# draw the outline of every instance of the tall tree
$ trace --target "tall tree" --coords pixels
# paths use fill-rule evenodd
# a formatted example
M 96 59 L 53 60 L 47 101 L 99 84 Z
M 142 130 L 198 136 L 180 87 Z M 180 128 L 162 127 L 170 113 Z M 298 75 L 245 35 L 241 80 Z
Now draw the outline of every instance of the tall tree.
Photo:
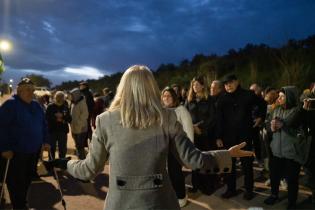
M 34 74 L 30 74 L 25 76 L 28 77 L 33 82 L 35 86 L 44 86 L 50 88 L 51 84 L 52 84 L 50 80 L 46 78 L 41 75 Z
M 4 61 L 0 52 L 0 76 L 1 74 L 5 69 L 4 66 Z
M 305 81 L 305 77 L 309 72 L 311 68 L 309 64 L 305 59 L 306 55 L 305 57 L 304 51 L 302 47 L 298 46 L 298 43 L 291 40 L 288 44 L 288 45 L 281 49 L 280 49 L 278 54 L 277 55 L 277 59 L 280 64 L 282 68 L 282 81 L 278 81 L 287 85 L 296 85 L 301 87 Z

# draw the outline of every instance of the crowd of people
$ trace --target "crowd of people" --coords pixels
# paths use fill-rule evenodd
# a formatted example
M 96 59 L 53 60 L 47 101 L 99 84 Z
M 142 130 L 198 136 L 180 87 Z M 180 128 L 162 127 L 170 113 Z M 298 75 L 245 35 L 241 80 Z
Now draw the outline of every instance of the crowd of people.
M 163 101 L 166 107 L 171 107 L 165 104 L 165 91 L 170 92 L 166 95 L 173 98 L 174 102 L 172 108 L 180 107 L 176 101 L 185 106 L 191 116 L 185 116 L 185 124 L 193 123 L 193 140 L 196 147 L 202 151 L 225 148 L 246 141 L 246 149 L 255 151 L 257 163 L 270 173 L 266 184 L 271 186 L 271 195 L 263 202 L 268 205 L 273 205 L 279 200 L 278 196 L 280 182 L 287 184 L 288 196 L 288 209 L 295 209 L 298 190 L 298 181 L 301 168 L 307 173 L 308 184 L 312 192 L 312 202 L 315 203 L 315 158 L 312 152 L 315 146 L 314 139 L 315 107 L 314 103 L 315 91 L 314 82 L 301 96 L 296 86 L 288 86 L 277 89 L 270 87 L 264 89 L 255 83 L 251 85 L 248 90 L 242 88 L 236 75 L 231 74 L 224 77 L 221 81 L 215 79 L 208 88 L 203 77 L 193 78 L 187 95 L 177 94 L 177 100 L 174 94 L 182 89 L 177 85 L 172 85 L 174 92 L 165 89 L 161 92 Z M 204 174 L 192 171 L 192 182 L 193 188 L 189 190 L 192 194 L 199 190 L 206 195 L 211 194 L 220 180 L 216 175 Z M 244 177 L 244 184 L 245 190 L 243 198 L 250 201 L 255 195 L 253 191 L 254 186 L 253 165 L 254 157 L 244 157 L 239 160 Z M 237 195 L 236 178 L 236 159 L 232 159 L 232 171 L 223 178 L 227 186 L 222 198 L 230 198 Z M 173 180 L 173 186 L 176 192 L 180 204 L 185 203 L 184 182 L 179 187 L 178 184 L 182 178 L 181 167 Z M 175 167 L 173 165 L 170 174 L 171 178 Z M 186 128 L 187 135 L 192 132 Z M 183 121 L 182 117 L 179 121 Z
M 50 97 L 42 96 L 34 100 L 34 85 L 30 79 L 24 78 L 18 83 L 17 93 L 0 106 L 0 150 L 1 154 L 0 177 L 4 176 L 6 163 L 10 160 L 6 181 L 13 209 L 27 209 L 26 194 L 33 178 L 38 178 L 37 163 L 44 149 L 50 153 L 50 164 L 66 170 L 75 177 L 84 180 L 91 179 L 103 170 L 105 161 L 109 160 L 111 167 L 110 183 L 106 206 L 110 209 L 142 208 L 177 209 L 186 205 L 187 195 L 182 167 L 192 168 L 190 193 L 200 192 L 206 195 L 211 195 L 222 180 L 226 185 L 226 191 L 221 195 L 225 200 L 237 195 L 236 169 L 239 162 L 241 166 L 245 190 L 243 198 L 249 201 L 255 197 L 253 163 L 255 159 L 269 174 L 271 192 L 264 202 L 269 206 L 278 202 L 279 186 L 282 179 L 288 184 L 288 209 L 296 209 L 296 204 L 299 186 L 299 175 L 302 167 L 308 177 L 309 186 L 312 192 L 312 202 L 315 203 L 315 157 L 313 152 L 315 148 L 315 101 L 315 87 L 314 83 L 300 95 L 296 86 L 286 86 L 279 89 L 271 87 L 263 88 L 254 82 L 248 89 L 243 87 L 236 75 L 230 74 L 219 80 L 213 80 L 209 86 L 203 76 L 192 78 L 189 89 L 174 84 L 159 90 L 150 70 L 144 66 L 132 66 L 123 75 L 115 96 L 109 88 L 104 88 L 102 93 L 92 92 L 86 82 L 82 82 L 79 86 L 68 93 L 56 91 Z M 67 135 L 70 131 L 75 143 L 77 160 L 67 160 Z M 123 160 L 133 160 L 132 166 Z M 144 197 L 150 197 L 149 201 Z M 244 146 L 245 151 L 240 149 Z

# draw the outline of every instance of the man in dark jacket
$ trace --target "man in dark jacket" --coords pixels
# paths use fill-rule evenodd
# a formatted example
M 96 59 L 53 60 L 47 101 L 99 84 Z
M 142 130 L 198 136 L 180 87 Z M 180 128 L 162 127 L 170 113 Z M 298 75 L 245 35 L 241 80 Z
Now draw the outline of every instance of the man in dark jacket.
M 252 112 L 256 105 L 258 107 L 257 98 L 253 92 L 244 89 L 240 87 L 239 82 L 236 76 L 232 74 L 233 75 L 227 75 L 222 81 L 224 84 L 225 91 L 218 100 L 217 109 L 218 118 L 217 141 L 217 146 L 226 148 L 244 141 L 247 143 L 246 149 L 251 150 L 252 148 L 252 128 L 263 119 L 258 118 L 253 121 L 252 118 Z M 243 198 L 249 200 L 254 197 L 253 190 L 253 157 L 248 157 L 246 158 L 241 158 L 243 172 L 245 177 L 244 180 L 246 191 Z M 224 198 L 229 198 L 236 195 L 236 174 L 235 159 L 233 159 L 232 171 L 231 174 L 226 176 L 227 186 L 227 191 L 221 196 Z
M 108 109 L 110 105 L 112 100 L 113 100 L 114 96 L 113 92 L 107 87 L 106 86 L 103 90 L 103 98 L 102 96 L 104 103 L 104 110 Z
M 65 100 L 65 96 L 63 92 L 61 91 L 57 91 L 54 98 L 54 102 L 50 103 L 47 108 L 46 113 L 46 120 L 47 118 L 49 136 L 51 147 L 52 158 L 54 159 L 55 157 L 56 145 L 58 144 L 59 159 L 60 158 L 65 158 L 67 150 L 67 134 L 69 131 L 68 123 L 70 123 L 71 119 L 69 107 L 66 101 Z
M 222 82 L 218 80 L 214 80 L 214 82 L 213 80 L 210 86 L 210 94 L 213 99 L 214 99 L 215 105 L 216 106 L 217 106 L 217 102 L 219 98 L 223 93 L 224 89 L 223 84 Z
M 263 127 L 262 127 L 266 117 L 267 109 L 267 103 L 264 99 L 261 93 L 262 92 L 262 88 L 257 84 L 255 83 L 250 86 L 250 90 L 254 92 L 257 97 L 257 101 L 259 104 L 254 109 L 252 113 L 252 119 L 254 120 L 258 118 L 259 118 L 263 119 L 259 122 L 257 124 L 254 128 L 253 126 L 253 144 L 255 152 L 256 158 L 259 162 L 260 163 L 262 163 L 263 162 L 262 157 L 262 146 L 261 148 L 262 142 L 260 132 L 261 132 Z
M 1 156 L 6 159 L 11 159 L 7 177 L 7 184 L 13 209 L 27 209 L 27 204 L 26 197 L 31 181 L 33 171 L 33 167 L 36 161 L 37 153 L 41 147 L 46 150 L 50 149 L 47 143 L 47 131 L 45 117 L 43 110 L 39 104 L 35 101 L 33 99 L 34 86 L 30 79 L 24 78 L 18 83 L 17 94 L 3 104 L 0 109 L 0 134 L 1 138 L 0 143 L 0 148 Z
M 311 146 L 310 147 L 310 151 L 314 151 L 315 151 L 315 82 L 311 84 L 309 93 L 303 94 L 301 98 L 304 104 L 303 108 L 308 111 L 307 112 L 307 124 L 310 132 L 309 135 L 312 136 Z M 307 181 L 310 188 L 312 192 L 312 196 L 311 200 L 314 206 L 315 204 L 315 154 L 314 152 L 310 152 L 309 155 L 308 160 L 304 167 L 304 169 L 308 179 Z

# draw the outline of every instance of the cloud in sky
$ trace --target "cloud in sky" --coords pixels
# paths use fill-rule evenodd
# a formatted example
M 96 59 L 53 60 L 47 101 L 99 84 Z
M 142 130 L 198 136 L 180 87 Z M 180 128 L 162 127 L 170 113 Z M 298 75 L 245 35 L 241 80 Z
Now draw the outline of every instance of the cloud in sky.
M 189 59 L 197 53 L 211 54 L 213 53 L 222 54 L 233 48 L 238 49 L 249 43 L 263 43 L 273 46 L 283 45 L 290 38 L 300 39 L 315 34 L 315 19 L 313 14 L 315 10 L 315 1 L 303 0 L 266 0 L 262 1 L 246 0 L 126 0 L 91 0 L 87 1 L 79 0 L 28 0 L 0 1 L 0 37 L 10 38 L 14 43 L 14 51 L 9 55 L 4 55 L 7 64 L 14 69 L 36 69 L 43 73 L 53 71 L 57 69 L 70 69 L 75 66 L 84 67 L 91 67 L 90 71 L 97 69 L 105 74 L 124 70 L 130 65 L 138 63 L 148 65 L 153 69 L 164 63 L 178 63 L 184 59 Z M 88 77 L 94 75 L 84 75 Z
M 75 68 L 71 67 L 66 67 L 63 71 L 67 73 L 70 73 L 78 75 L 87 76 L 85 77 L 96 79 L 103 76 L 103 73 L 99 70 L 95 68 L 86 66 L 82 66 L 84 67 L 79 67 Z
M 49 33 L 49 34 L 53 35 L 55 31 L 55 28 L 51 25 L 52 24 L 47 21 L 42 21 L 43 27 L 43 29 Z
M 7 83 L 10 79 L 12 79 L 17 82 L 18 81 L 23 77 L 24 77 L 30 74 L 34 74 L 41 75 L 48 79 L 52 81 L 54 86 L 55 85 L 61 83 L 62 81 L 75 80 L 82 81 L 80 80 L 93 79 L 97 79 L 105 75 L 106 75 L 110 74 L 108 72 L 102 71 L 93 67 L 85 66 L 70 67 L 66 67 L 62 69 L 53 70 L 49 71 L 44 71 L 32 69 L 16 69 L 9 66 L 8 66 L 3 74 L 4 79 Z

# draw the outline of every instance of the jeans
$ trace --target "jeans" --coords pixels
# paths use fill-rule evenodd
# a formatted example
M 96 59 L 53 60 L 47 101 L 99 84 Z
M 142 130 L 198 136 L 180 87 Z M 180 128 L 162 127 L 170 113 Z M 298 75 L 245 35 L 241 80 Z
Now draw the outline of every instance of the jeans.
M 52 158 L 54 159 L 55 157 L 56 147 L 58 144 L 58 148 L 59 158 L 65 158 L 67 150 L 67 133 L 58 131 L 60 132 L 53 132 L 49 134 L 50 138 L 50 142 L 51 148 Z
M 279 186 L 281 178 L 284 177 L 286 178 L 288 185 L 288 200 L 290 204 L 295 204 L 297 199 L 298 187 L 298 182 L 301 165 L 293 160 L 284 158 L 280 158 L 273 156 L 270 160 L 270 171 L 271 189 L 271 193 L 274 195 L 278 196 L 279 190 Z
M 7 177 L 7 184 L 11 202 L 13 207 L 13 209 L 27 209 L 27 193 L 31 182 L 34 165 L 37 159 L 37 155 L 36 153 L 32 154 L 16 153 L 14 153 L 14 155 L 10 162 L 10 164 Z
M 176 193 L 178 199 L 182 199 L 186 197 L 185 183 L 185 179 L 184 175 L 182 171 L 182 166 L 174 156 L 173 154 L 169 153 L 168 158 L 168 171 L 171 182 L 174 189 Z
M 242 167 L 242 171 L 244 175 L 244 182 L 245 188 L 247 192 L 252 192 L 253 190 L 254 185 L 253 172 L 253 158 L 251 157 L 242 157 L 244 158 L 239 158 L 241 159 Z M 227 184 L 227 190 L 235 192 L 236 190 L 236 159 L 234 158 L 232 158 L 232 170 L 230 174 L 227 174 L 225 180 Z

